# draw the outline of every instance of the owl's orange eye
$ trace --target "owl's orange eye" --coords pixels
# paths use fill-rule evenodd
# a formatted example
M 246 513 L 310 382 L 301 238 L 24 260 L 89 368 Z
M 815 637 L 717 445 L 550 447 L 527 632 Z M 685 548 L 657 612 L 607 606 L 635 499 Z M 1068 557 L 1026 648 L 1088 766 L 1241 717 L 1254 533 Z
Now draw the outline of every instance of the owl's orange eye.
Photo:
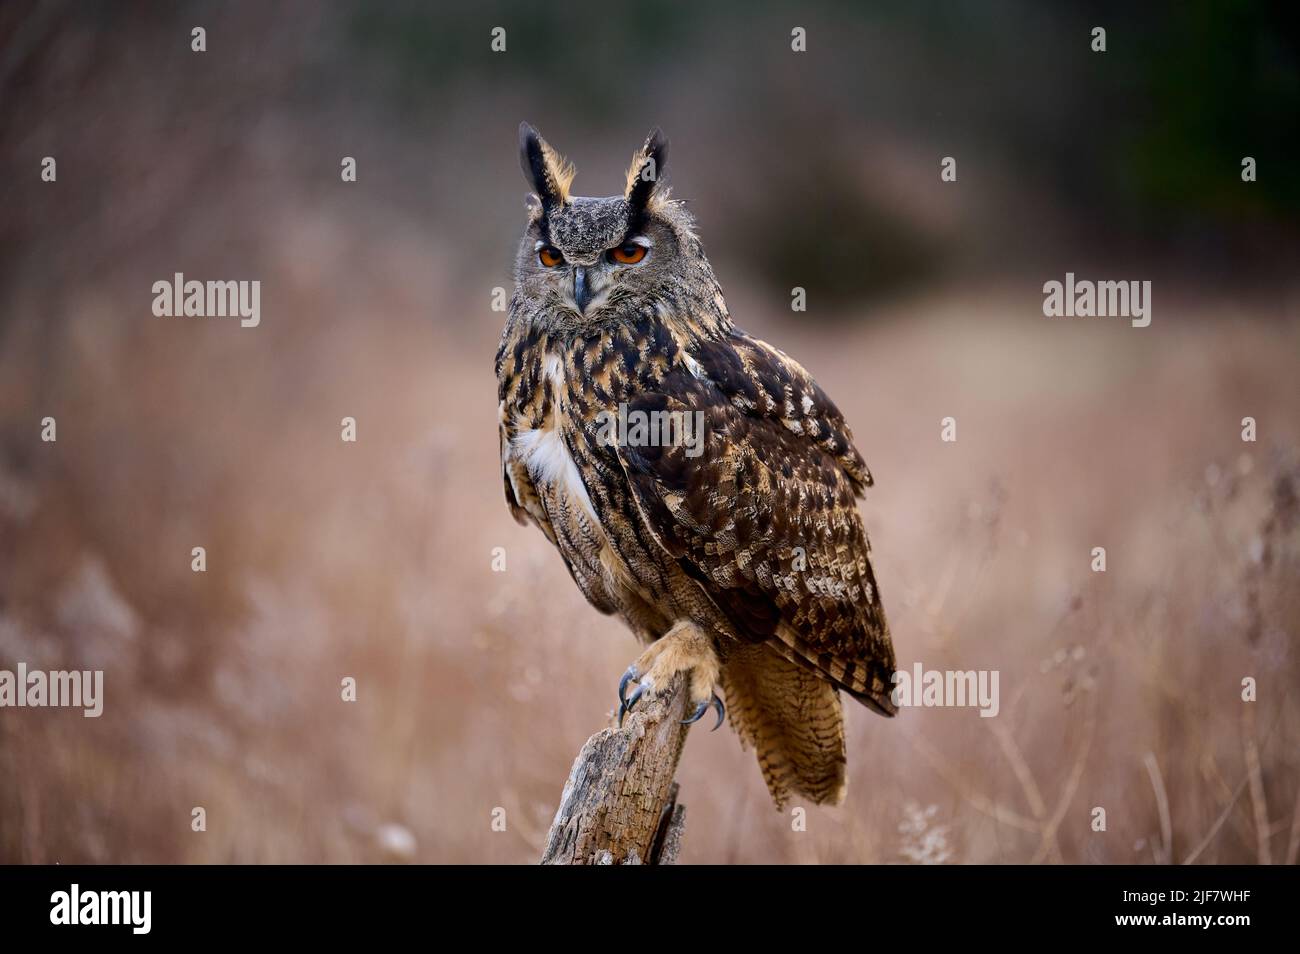
M 628 242 L 618 247 L 611 249 L 608 254 L 610 261 L 622 264 L 636 264 L 643 260 L 647 252 L 646 246 L 633 242 Z
M 549 268 L 559 266 L 564 260 L 560 251 L 552 246 L 543 246 L 538 252 L 539 261 L 544 266 Z

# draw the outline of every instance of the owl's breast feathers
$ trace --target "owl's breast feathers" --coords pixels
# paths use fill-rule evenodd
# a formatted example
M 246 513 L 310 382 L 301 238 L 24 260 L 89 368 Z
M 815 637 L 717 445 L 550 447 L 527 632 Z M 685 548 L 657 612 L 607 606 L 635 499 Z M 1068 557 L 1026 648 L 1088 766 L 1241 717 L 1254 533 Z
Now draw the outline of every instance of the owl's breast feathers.
M 872 478 L 837 407 L 798 363 L 766 343 L 737 331 L 715 334 L 682 333 L 649 319 L 559 349 L 535 332 L 506 333 L 497 362 L 502 412 L 502 457 L 507 499 L 518 520 L 527 514 L 556 542 L 555 515 L 537 481 L 544 471 L 531 463 L 518 435 L 534 429 L 555 428 L 575 466 L 597 522 L 614 527 L 631 520 L 631 532 L 607 532 L 609 545 L 616 551 L 637 550 L 649 536 L 664 563 L 689 578 L 741 641 L 766 644 L 785 658 L 827 680 L 883 715 L 896 712 L 889 695 L 895 657 L 869 557 L 869 544 L 855 502 Z M 611 443 L 599 437 L 599 412 L 654 419 L 654 411 L 689 415 L 702 440 L 659 443 L 629 440 Z M 545 472 L 547 488 L 561 486 L 574 475 L 558 467 Z M 624 566 L 643 566 L 640 552 L 620 552 Z M 651 595 L 664 582 L 659 572 L 640 589 Z M 581 585 L 573 559 L 561 541 L 558 545 Z

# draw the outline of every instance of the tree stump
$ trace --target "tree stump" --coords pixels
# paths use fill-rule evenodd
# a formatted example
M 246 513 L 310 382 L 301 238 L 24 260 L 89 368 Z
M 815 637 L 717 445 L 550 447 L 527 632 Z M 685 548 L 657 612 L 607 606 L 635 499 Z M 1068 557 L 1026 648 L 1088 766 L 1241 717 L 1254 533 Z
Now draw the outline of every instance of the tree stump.
M 678 787 L 673 780 L 689 726 L 681 724 L 686 715 L 687 698 L 680 675 L 654 701 L 642 702 L 625 718 L 623 726 L 602 729 L 588 739 L 572 766 L 547 841 L 541 864 L 673 864 L 681 845 L 685 808 L 676 802 Z

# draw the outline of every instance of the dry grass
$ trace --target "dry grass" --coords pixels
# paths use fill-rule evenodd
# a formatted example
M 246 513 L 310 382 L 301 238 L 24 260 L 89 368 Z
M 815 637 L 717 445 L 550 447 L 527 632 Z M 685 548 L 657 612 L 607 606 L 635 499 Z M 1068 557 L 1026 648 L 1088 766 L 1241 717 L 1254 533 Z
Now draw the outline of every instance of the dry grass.
M 32 416 L 13 413 L 14 397 L 30 379 L 21 347 L 6 350 L 5 468 L 0 479 L 4 567 L 0 665 L 106 668 L 106 715 L 95 722 L 69 712 L 6 710 L 0 729 L 0 858 L 9 861 L 533 861 L 572 756 L 605 715 L 634 644 L 620 626 L 588 609 L 541 535 L 509 520 L 496 475 L 490 317 L 455 335 L 394 318 L 359 322 L 303 285 L 258 335 L 226 327 L 134 325 L 112 314 L 126 289 L 81 290 L 58 340 L 59 374 L 40 383 L 60 424 L 57 445 L 33 444 Z M 998 319 L 1024 310 L 1020 301 L 1000 301 L 949 322 L 974 295 L 919 303 L 843 340 L 773 325 L 769 334 L 811 366 L 845 408 L 879 480 L 864 508 L 903 666 L 1000 669 L 1003 711 L 993 720 L 969 710 L 909 710 L 892 722 L 850 709 L 851 788 L 844 808 L 811 811 L 806 833 L 770 808 L 755 765 L 728 732 L 692 735 L 681 775 L 689 821 L 685 861 L 1294 861 L 1300 720 L 1295 709 L 1299 470 L 1285 395 L 1288 326 L 1197 324 L 1156 334 Z M 1097 384 L 1071 380 L 1068 363 L 1094 348 L 1109 371 Z M 378 316 L 402 313 L 391 286 L 377 280 L 355 293 L 375 297 Z M 1265 444 L 1241 444 L 1236 421 L 1249 409 L 1262 422 Z M 959 418 L 958 444 L 940 444 L 937 420 L 947 412 Z M 408 238 L 380 251 L 386 260 L 423 258 Z M 344 413 L 361 422 L 356 446 L 337 439 Z M 1089 572 L 1091 546 L 1108 547 L 1108 573 Z M 190 572 L 189 548 L 208 547 L 209 572 Z M 342 676 L 358 678 L 359 702 L 340 701 Z M 1258 680 L 1259 702 L 1240 702 L 1242 677 Z M 208 832 L 188 830 L 194 805 L 207 808 Z M 1090 831 L 1092 807 L 1106 808 L 1108 831 Z M 507 572 L 490 570 L 495 546 L 507 550 Z M 491 828 L 496 807 L 506 809 L 506 832 Z M 340 225 L 314 220 L 316 236 Z

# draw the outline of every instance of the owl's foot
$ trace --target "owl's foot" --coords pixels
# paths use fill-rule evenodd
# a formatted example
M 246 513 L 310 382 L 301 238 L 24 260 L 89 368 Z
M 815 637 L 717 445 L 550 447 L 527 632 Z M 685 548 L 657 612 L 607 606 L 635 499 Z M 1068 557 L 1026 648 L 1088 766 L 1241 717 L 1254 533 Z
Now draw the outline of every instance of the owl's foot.
M 663 636 L 652 644 L 624 674 L 619 685 L 619 723 L 621 727 L 624 716 L 643 698 L 652 698 L 658 690 L 667 687 L 678 673 L 686 673 L 694 713 L 682 723 L 687 724 L 700 720 L 712 706 L 718 714 L 714 729 L 721 725 L 725 717 L 725 708 L 715 690 L 720 676 L 720 665 L 710 637 L 697 625 L 688 621 L 678 623 Z M 628 686 L 636 680 L 637 686 L 631 697 L 627 696 Z

